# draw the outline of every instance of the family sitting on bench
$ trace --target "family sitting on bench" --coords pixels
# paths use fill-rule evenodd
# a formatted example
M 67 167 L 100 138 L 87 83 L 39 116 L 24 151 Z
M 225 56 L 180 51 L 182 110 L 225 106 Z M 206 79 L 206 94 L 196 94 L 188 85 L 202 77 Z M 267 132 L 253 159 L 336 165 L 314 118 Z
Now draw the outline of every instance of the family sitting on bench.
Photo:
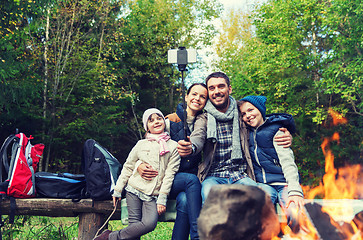
M 206 79 L 206 84 L 193 84 L 188 90 L 185 99 L 187 116 L 184 120 L 183 105 L 179 104 L 176 113 L 168 115 L 165 120 L 162 113 L 157 109 L 149 109 L 145 111 L 143 118 L 144 127 L 147 132 L 145 138 L 139 141 L 130 153 L 118 180 L 114 195 L 114 201 L 121 197 L 121 193 L 125 188 L 129 217 L 129 226 L 119 231 L 106 230 L 94 239 L 138 239 L 143 235 L 151 231 L 156 227 L 158 214 L 165 212 L 167 196 L 177 200 L 177 214 L 171 239 L 187 240 L 190 234 L 190 239 L 199 239 L 197 221 L 202 205 L 212 187 L 218 184 L 242 184 L 260 187 L 269 194 L 273 203 L 280 203 L 283 209 L 302 208 L 304 203 L 302 191 L 299 182 L 298 172 L 290 146 L 292 141 L 291 134 L 285 127 L 294 132 L 294 124 L 291 115 L 285 114 L 275 114 L 266 116 L 266 98 L 262 96 L 248 96 L 237 102 L 231 95 L 232 90 L 228 76 L 221 72 L 216 72 L 209 75 Z M 188 127 L 187 131 L 188 141 L 184 139 L 184 121 Z M 203 149 L 203 161 L 200 155 Z M 169 131 L 171 140 L 165 129 Z

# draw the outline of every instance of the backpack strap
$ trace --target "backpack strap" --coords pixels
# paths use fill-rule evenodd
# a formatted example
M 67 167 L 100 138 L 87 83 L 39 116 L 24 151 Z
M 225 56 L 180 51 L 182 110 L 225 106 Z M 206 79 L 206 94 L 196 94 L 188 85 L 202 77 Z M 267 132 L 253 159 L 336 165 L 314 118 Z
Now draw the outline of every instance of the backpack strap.
M 30 143 L 30 139 L 32 139 L 32 138 L 31 134 L 29 138 L 28 137 L 27 145 L 25 147 L 25 155 L 29 168 L 31 172 L 32 179 L 32 183 L 35 184 L 35 177 L 35 172 L 33 164 L 33 159 L 31 155 L 32 148 L 35 147 Z M 35 185 L 34 184 L 34 189 L 35 187 Z M 24 137 L 26 137 L 25 134 Z
M 0 182 L 4 181 L 5 179 L 3 178 L 8 177 L 10 161 L 8 159 L 8 148 L 16 139 L 20 139 L 18 137 L 14 135 L 9 135 L 11 136 L 7 137 L 2 146 L 0 150 Z
M 20 149 L 22 146 L 23 139 L 23 135 L 18 136 L 16 135 L 17 138 L 19 138 L 19 141 L 14 142 L 14 144 L 12 146 L 12 150 L 11 157 L 8 170 L 8 176 L 7 180 L 10 180 L 12 172 L 13 172 L 14 164 L 16 161 L 18 153 L 20 153 Z

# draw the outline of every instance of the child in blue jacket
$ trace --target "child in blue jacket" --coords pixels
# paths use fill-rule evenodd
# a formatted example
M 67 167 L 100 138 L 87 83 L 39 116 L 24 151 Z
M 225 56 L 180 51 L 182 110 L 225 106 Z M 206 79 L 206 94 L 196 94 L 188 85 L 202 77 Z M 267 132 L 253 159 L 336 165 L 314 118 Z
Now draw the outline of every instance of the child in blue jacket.
M 283 113 L 279 114 L 270 114 L 266 116 L 266 97 L 262 96 L 247 96 L 238 101 L 238 105 L 242 120 L 246 123 L 249 130 L 249 148 L 253 164 L 256 181 L 261 188 L 270 195 L 273 204 L 279 203 L 282 208 L 286 210 L 287 216 L 291 215 L 291 209 L 296 207 L 289 205 L 295 205 L 299 210 L 304 206 L 303 192 L 299 182 L 299 178 L 298 169 L 295 163 L 293 151 L 289 148 L 277 145 L 273 140 L 275 136 L 284 133 L 278 129 L 282 127 L 287 127 L 291 133 L 295 132 L 295 127 L 293 119 L 291 115 Z

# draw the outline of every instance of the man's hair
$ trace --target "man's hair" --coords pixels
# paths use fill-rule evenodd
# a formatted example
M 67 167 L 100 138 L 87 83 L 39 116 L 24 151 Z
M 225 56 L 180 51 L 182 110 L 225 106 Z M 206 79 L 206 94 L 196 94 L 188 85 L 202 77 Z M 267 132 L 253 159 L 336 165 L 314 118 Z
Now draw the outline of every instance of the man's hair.
M 211 74 L 207 76 L 207 77 L 205 81 L 206 85 L 208 84 L 209 79 L 214 78 L 221 78 L 225 79 L 226 83 L 229 88 L 230 84 L 230 80 L 229 78 L 225 73 L 221 72 L 215 72 Z

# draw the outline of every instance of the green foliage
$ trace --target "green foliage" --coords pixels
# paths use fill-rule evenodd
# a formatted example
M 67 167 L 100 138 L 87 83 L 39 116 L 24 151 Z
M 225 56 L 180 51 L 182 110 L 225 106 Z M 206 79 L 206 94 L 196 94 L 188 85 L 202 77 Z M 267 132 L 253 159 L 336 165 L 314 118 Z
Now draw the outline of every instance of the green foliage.
M 199 48 L 204 45 L 209 44 L 214 34 L 213 27 L 209 21 L 215 18 L 218 14 L 219 8 L 214 1 L 178 1 L 160 0 L 156 1 L 146 0 L 139 0 L 135 1 L 131 1 L 125 7 L 125 14 L 122 19 L 123 25 L 119 32 L 120 42 L 117 48 L 113 49 L 113 53 L 112 57 L 115 61 L 110 60 L 116 75 L 121 76 L 120 80 L 127 90 L 133 93 L 137 93 L 137 99 L 135 107 L 139 116 L 144 110 L 152 106 L 158 107 L 164 112 L 173 112 L 176 105 L 175 100 L 179 98 L 180 94 L 177 81 L 180 74 L 167 63 L 166 55 L 168 50 L 180 46 Z
M 225 69 L 231 78 L 233 89 L 233 95 L 238 99 L 246 95 L 264 95 L 268 98 L 267 107 L 267 112 L 286 112 L 294 115 L 299 131 L 294 140 L 293 146 L 300 171 L 305 183 L 312 183 L 323 174 L 324 159 L 319 146 L 325 136 L 329 136 L 334 128 L 330 126 L 331 118 L 327 110 L 332 109 L 348 117 L 348 124 L 338 129 L 342 136 L 341 143 L 344 147 L 336 147 L 335 151 L 337 166 L 360 161 L 362 126 L 362 59 L 361 55 L 363 30 L 362 25 L 363 21 L 362 5 L 361 1 L 343 1 L 289 0 L 290 1 L 273 0 L 259 7 L 250 15 L 243 13 L 232 13 L 224 21 L 227 27 L 221 35 L 217 53 L 222 60 L 215 65 Z M 222 40 L 229 37 L 229 41 Z
M 0 140 L 3 140 L 17 128 L 29 135 L 33 135 L 36 141 L 44 143 L 46 147 L 39 170 L 79 172 L 82 146 L 86 139 L 93 138 L 110 150 L 120 161 L 124 160 L 137 140 L 142 139 L 143 131 L 140 124 L 142 112 L 149 107 L 157 107 L 166 113 L 174 111 L 179 95 L 179 72 L 167 62 L 167 50 L 181 46 L 199 48 L 210 43 L 215 32 L 210 21 L 219 15 L 220 5 L 215 0 L 197 1 L 142 0 L 128 1 L 96 1 L 92 0 L 61 1 L 55 0 L 31 1 L 12 1 L 0 6 L 2 13 L 0 27 L 0 90 L 3 94 L 0 99 Z
M 24 131 L 33 132 L 37 128 L 41 127 L 40 118 L 36 108 L 32 108 L 33 104 L 41 104 L 41 94 L 42 88 L 39 78 L 39 67 L 37 64 L 36 59 L 33 53 L 34 47 L 29 40 L 30 40 L 29 32 L 31 28 L 29 24 L 30 19 L 36 19 L 39 12 L 35 6 L 33 1 L 5 1 L 0 7 L 1 16 L 0 27 L 0 89 L 1 93 L 0 102 L 0 128 L 1 126 L 0 136 L 2 140 L 9 134 L 14 132 L 16 127 L 20 128 Z

